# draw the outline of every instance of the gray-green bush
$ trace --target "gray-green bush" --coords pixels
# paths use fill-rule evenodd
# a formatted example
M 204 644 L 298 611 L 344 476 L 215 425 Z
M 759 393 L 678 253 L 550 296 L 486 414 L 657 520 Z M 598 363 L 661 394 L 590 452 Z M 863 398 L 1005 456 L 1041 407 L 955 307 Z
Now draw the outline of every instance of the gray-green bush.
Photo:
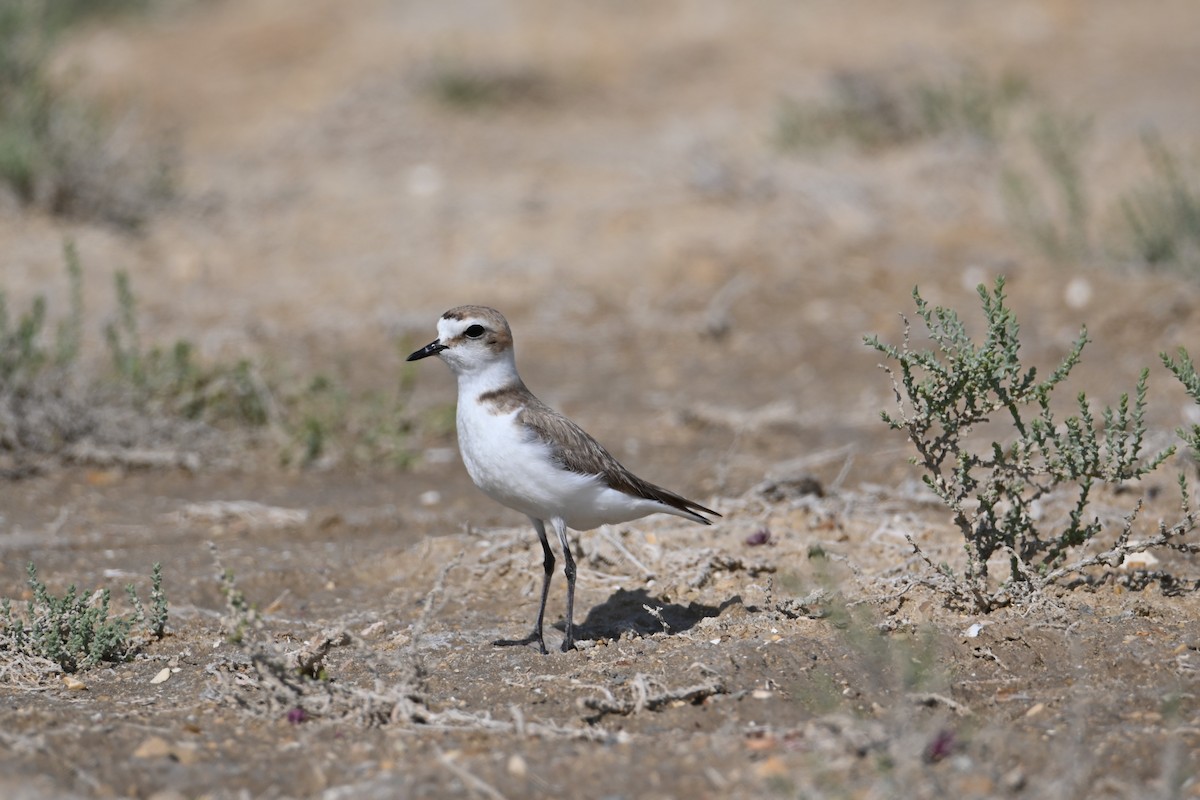
M 1029 137 L 1036 159 L 1036 169 L 1022 170 L 1010 164 L 1003 171 L 1003 193 L 1010 222 L 1019 233 L 1034 243 L 1039 250 L 1055 261 L 1079 260 L 1091 252 L 1091 206 L 1085 174 L 1084 154 L 1091 135 L 1092 124 L 1089 119 L 1057 112 L 1043 111 L 1035 119 Z
M 497 110 L 521 106 L 545 105 L 551 98 L 551 82 L 546 75 L 530 67 L 515 67 L 503 65 L 473 65 L 453 60 L 441 60 L 435 63 L 425 81 L 425 91 L 445 107 L 463 111 Z
M 967 136 L 983 142 L 994 143 L 1003 135 L 1013 108 L 1028 94 L 1027 82 L 1015 75 L 990 76 L 978 68 L 967 67 L 956 75 L 940 78 L 919 78 L 898 82 L 888 73 L 863 71 L 838 71 L 829 80 L 829 97 L 823 101 L 803 102 L 788 98 L 781 99 L 776 111 L 775 140 L 784 149 L 820 147 L 844 139 L 864 148 L 875 149 L 944 135 Z
M 1190 356 L 1186 349 L 1180 347 L 1174 358 L 1166 353 L 1161 353 L 1160 358 L 1165 367 L 1177 378 L 1193 401 L 1200 405 L 1200 377 Z M 1187 427 L 1180 427 L 1177 431 L 1178 436 L 1182 439 L 1192 452 L 1193 457 L 1200 461 L 1200 423 L 1194 423 Z
M 61 598 L 53 595 L 39 578 L 34 563 L 27 566 L 28 584 L 34 596 L 27 603 L 24 615 L 16 612 L 7 598 L 0 602 L 0 654 L 4 651 L 47 659 L 56 663 L 65 672 L 84 670 L 103 662 L 124 662 L 142 650 L 151 640 L 163 638 L 168 617 L 168 602 L 162 587 L 162 573 L 160 564 L 154 564 L 149 609 L 145 607 L 132 583 L 125 588 L 134 611 L 125 616 L 110 616 L 110 593 L 107 588 L 91 593 L 80 593 L 72 584 Z
M 163 148 L 141 142 L 132 147 L 120 147 L 118 131 L 95 109 L 87 107 L 50 76 L 50 57 L 61 32 L 80 20 L 101 14 L 132 10 L 146 6 L 150 0 L 6 0 L 0 4 L 0 182 L 21 202 L 57 214 L 98 219 L 131 229 L 142 224 L 155 206 L 172 195 L 172 165 Z
M 1121 196 L 1120 205 L 1135 257 L 1151 267 L 1173 267 L 1194 276 L 1200 276 L 1200 186 L 1158 134 L 1150 132 L 1143 136 L 1143 145 L 1151 170 L 1151 177 L 1141 186 Z
M 0 286 L 0 453 L 54 454 L 97 431 L 97 415 L 120 406 L 147 418 L 193 422 L 199 426 L 229 429 L 268 429 L 284 463 L 305 466 L 327 457 L 408 467 L 416 459 L 412 441 L 419 425 L 437 432 L 435 420 L 424 421 L 411 414 L 407 405 L 414 387 L 415 371 L 398 359 L 400 376 L 393 392 L 351 392 L 330 377 L 289 378 L 249 360 L 204 361 L 197 357 L 192 343 L 183 338 L 166 347 L 143 342 L 137 298 L 130 276 L 118 270 L 114 277 L 115 309 L 103 330 L 110 370 L 94 373 L 81 357 L 87 323 L 83 301 L 84 271 L 73 243 L 64 246 L 69 298 L 68 314 L 50 331 L 47 297 L 38 295 L 19 314 L 10 311 L 4 289 Z
M 931 350 L 914 347 L 907 318 L 899 347 L 869 336 L 865 342 L 897 366 L 885 367 L 892 376 L 898 411 L 881 413 L 884 423 L 908 436 L 927 486 L 949 510 L 966 546 L 967 566 L 961 577 L 942 566 L 941 583 L 963 604 L 976 610 L 987 610 L 1028 597 L 1061 576 L 1157 544 L 1168 545 L 1196 527 L 1183 478 L 1183 519 L 1173 528 L 1160 527 L 1159 541 L 1131 541 L 1136 509 L 1128 516 L 1113 548 L 1099 557 L 1068 563 L 1067 558 L 1102 533 L 1106 527 L 1088 508 L 1096 487 L 1115 486 L 1140 479 L 1157 469 L 1173 454 L 1175 447 L 1145 454 L 1146 370 L 1131 393 L 1122 394 L 1116 406 L 1094 411 L 1086 394 L 1075 395 L 1076 414 L 1060 420 L 1052 407 L 1052 395 L 1078 363 L 1089 338 L 1084 329 L 1054 372 L 1040 380 L 1035 368 L 1022 365 L 1018 321 L 1005 302 L 1003 278 L 997 278 L 993 290 L 979 286 L 986 327 L 981 343 L 973 341 L 955 310 L 931 307 L 914 289 L 915 306 L 933 344 Z M 1040 513 L 1043 502 L 1071 497 L 1065 526 L 1052 528 Z M 980 426 L 998 423 L 1008 434 L 1000 442 L 976 435 Z M 989 572 L 989 559 L 1006 555 L 1007 574 L 997 581 Z M 1187 386 L 1189 362 L 1179 361 L 1176 372 Z M 1200 392 L 1200 382 L 1191 370 L 1191 389 Z

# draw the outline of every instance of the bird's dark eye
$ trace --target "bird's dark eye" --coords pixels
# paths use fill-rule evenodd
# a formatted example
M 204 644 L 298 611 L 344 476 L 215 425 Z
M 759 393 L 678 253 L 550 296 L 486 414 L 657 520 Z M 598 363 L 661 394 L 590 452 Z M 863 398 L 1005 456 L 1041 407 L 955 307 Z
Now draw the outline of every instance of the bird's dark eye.
M 465 336 L 474 339 L 480 338 L 485 332 L 485 328 L 479 324 L 473 324 L 464 331 Z

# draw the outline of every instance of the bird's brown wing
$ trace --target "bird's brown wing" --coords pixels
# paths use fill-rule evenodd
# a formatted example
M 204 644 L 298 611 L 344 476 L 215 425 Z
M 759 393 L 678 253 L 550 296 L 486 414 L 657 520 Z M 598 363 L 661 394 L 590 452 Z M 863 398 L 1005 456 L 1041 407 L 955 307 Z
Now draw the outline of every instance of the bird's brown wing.
M 700 513 L 720 517 L 720 514 L 671 491 L 641 479 L 621 464 L 594 438 L 572 421 L 533 397 L 518 414 L 517 421 L 533 433 L 536 437 L 550 446 L 553 458 L 566 469 L 582 475 L 600 475 L 609 487 L 630 495 L 659 502 L 677 509 L 706 524 L 712 523 Z

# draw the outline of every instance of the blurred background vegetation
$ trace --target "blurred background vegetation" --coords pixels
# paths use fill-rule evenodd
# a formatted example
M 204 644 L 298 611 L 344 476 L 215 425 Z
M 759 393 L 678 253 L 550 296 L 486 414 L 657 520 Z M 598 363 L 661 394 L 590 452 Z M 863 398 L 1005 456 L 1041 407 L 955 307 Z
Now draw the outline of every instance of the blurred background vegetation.
M 911 14 L 911 47 L 889 9 L 865 15 L 867 39 L 816 37 L 817 29 L 835 30 L 849 11 L 772 5 L 741 10 L 668 3 L 636 15 L 605 6 L 570 12 L 539 2 L 409 8 L 380 0 L 319 2 L 289 14 L 266 1 L 234 6 L 193 0 L 9 0 L 0 6 L 0 235 L 8 246 L 0 282 L 8 417 L 20 392 L 95 391 L 146 414 L 249 435 L 289 465 L 368 463 L 410 467 L 451 435 L 445 377 L 406 372 L 397 353 L 425 334 L 439 309 L 467 299 L 503 306 L 526 332 L 521 345 L 557 365 L 546 371 L 569 405 L 614 382 L 619 362 L 565 363 L 556 350 L 580 345 L 558 325 L 565 313 L 616 338 L 662 313 L 688 320 L 641 360 L 647 384 L 613 413 L 683 405 L 701 392 L 724 410 L 786 402 L 841 417 L 864 440 L 884 393 L 870 384 L 870 364 L 846 347 L 904 305 L 913 284 L 935 284 L 950 300 L 1005 272 L 1015 295 L 1060 297 L 1046 317 L 1111 316 L 1107 289 L 1140 274 L 1193 286 L 1200 275 L 1200 172 L 1173 80 L 1191 69 L 1175 30 L 1193 16 L 1182 5 L 1135 24 L 1114 4 L 1083 16 L 1069 5 L 1033 2 L 1002 12 L 968 11 L 948 22 L 924 7 Z M 1146 284 L 1146 313 L 1161 321 L 1126 367 L 1174 347 L 1192 322 Z M 667 439 L 718 449 L 730 413 L 688 410 Z M 828 427 L 792 420 L 784 437 L 738 442 L 772 457 L 827 443 Z M 790 336 L 769 358 L 744 344 L 769 318 L 783 319 Z M 6 446 L 64 447 L 100 429 L 86 426 L 39 437 L 16 436 Z M 712 347 L 728 352 L 712 385 L 676 365 L 705 364 Z M 836 374 L 821 393 L 802 377 L 806 370 Z M 798 376 L 762 376 L 771 363 L 798 364 Z M 1048 361 L 1064 342 L 1044 337 Z M 1081 58 L 1098 74 L 1072 73 Z M 861 397 L 849 413 L 838 397 Z

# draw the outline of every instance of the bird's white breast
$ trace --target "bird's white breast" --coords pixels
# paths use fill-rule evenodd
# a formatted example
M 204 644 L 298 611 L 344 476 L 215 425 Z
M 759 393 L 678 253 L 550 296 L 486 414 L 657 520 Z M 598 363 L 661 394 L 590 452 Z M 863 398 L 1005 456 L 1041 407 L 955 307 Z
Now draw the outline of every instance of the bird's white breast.
M 569 528 L 587 530 L 603 524 L 613 524 L 637 518 L 661 509 L 661 504 L 628 495 L 610 488 L 597 476 L 580 474 L 564 469 L 553 457 L 551 447 L 528 431 L 517 419 L 521 408 L 498 414 L 487 405 L 460 394 L 457 415 L 458 440 L 463 462 L 474 483 L 496 501 L 532 517 L 543 520 L 561 517 Z
M 551 457 L 550 448 L 544 443 L 532 438 L 516 419 L 520 408 L 497 415 L 487 406 L 471 400 L 459 403 L 457 418 L 459 444 L 464 464 L 474 483 L 492 498 L 518 511 L 544 519 L 556 496 L 569 489 L 573 476 L 556 467 Z

